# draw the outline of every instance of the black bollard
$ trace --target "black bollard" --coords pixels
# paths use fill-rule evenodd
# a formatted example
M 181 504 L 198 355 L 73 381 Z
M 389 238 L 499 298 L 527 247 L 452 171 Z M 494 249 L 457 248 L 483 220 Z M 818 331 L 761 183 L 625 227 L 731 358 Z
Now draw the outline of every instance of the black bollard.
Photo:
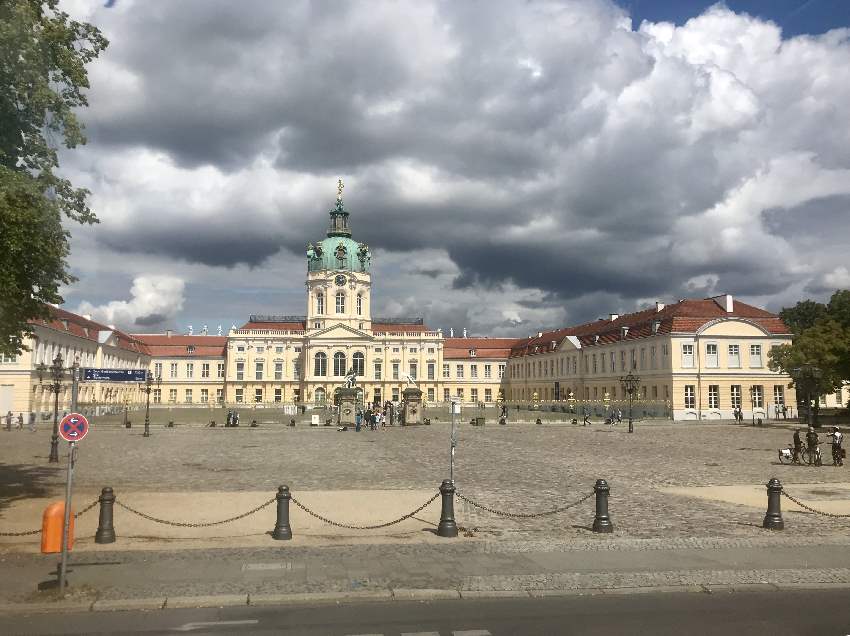
M 536 420 L 536 424 L 538 425 L 542 425 L 542 421 L 541 418 L 537 418 Z
M 772 478 L 766 485 L 768 496 L 768 506 L 766 514 L 763 521 L 763 527 L 767 529 L 776 530 L 784 530 L 784 523 L 781 512 L 781 496 L 783 489 L 781 482 L 777 478 Z
M 272 534 L 272 538 L 276 540 L 288 540 L 292 539 L 292 533 L 289 518 L 289 504 L 291 497 L 289 486 L 283 485 L 279 487 L 276 497 L 277 501 L 277 518 L 275 527 Z
M 290 419 L 289 427 L 295 427 L 296 424 L 295 419 Z
M 98 527 L 95 536 L 95 542 L 99 544 L 106 544 L 116 542 L 116 537 L 113 522 L 113 507 L 116 498 L 111 487 L 104 487 L 99 498 L 100 507 Z
M 608 513 L 608 500 L 610 489 L 607 483 L 604 479 L 598 479 L 595 484 L 594 489 L 596 496 L 596 512 L 592 528 L 594 532 L 603 533 L 611 533 L 614 529 Z
M 458 528 L 454 516 L 454 509 L 453 504 L 454 500 L 455 488 L 454 484 L 452 480 L 443 480 L 439 489 L 442 496 L 442 500 L 441 515 L 437 531 L 437 536 L 450 538 L 458 536 Z

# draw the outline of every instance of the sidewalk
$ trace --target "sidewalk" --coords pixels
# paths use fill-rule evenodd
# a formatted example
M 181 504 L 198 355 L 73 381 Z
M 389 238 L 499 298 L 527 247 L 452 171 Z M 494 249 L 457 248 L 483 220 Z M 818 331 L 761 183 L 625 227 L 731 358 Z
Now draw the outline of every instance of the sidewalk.
M 34 590 L 39 582 L 50 579 L 56 556 L 8 555 L 1 561 L 4 574 L 0 579 L 0 612 L 47 611 L 74 611 L 330 602 L 349 602 L 359 600 L 424 600 L 516 596 L 538 596 L 659 591 L 706 592 L 767 589 L 850 587 L 850 538 L 843 537 L 804 546 L 775 532 L 756 540 L 636 540 L 593 537 L 581 542 L 548 542 L 546 546 L 514 542 L 449 540 L 442 544 L 394 545 L 349 545 L 323 548 L 297 547 L 283 541 L 273 548 L 255 549 L 186 550 L 178 552 L 123 551 L 74 554 L 71 559 L 71 598 L 52 603 Z

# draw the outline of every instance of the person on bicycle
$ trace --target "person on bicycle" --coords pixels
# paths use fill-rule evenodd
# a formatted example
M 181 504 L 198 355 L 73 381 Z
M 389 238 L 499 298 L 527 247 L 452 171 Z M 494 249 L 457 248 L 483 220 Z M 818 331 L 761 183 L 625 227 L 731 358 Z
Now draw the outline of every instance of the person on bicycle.
M 843 435 L 837 427 L 833 427 L 833 432 L 828 435 L 828 437 L 832 437 L 832 454 L 834 465 L 839 466 L 843 465 L 842 452 Z
M 799 462 L 802 449 L 802 441 L 800 435 L 800 428 L 795 429 L 793 436 L 793 462 Z

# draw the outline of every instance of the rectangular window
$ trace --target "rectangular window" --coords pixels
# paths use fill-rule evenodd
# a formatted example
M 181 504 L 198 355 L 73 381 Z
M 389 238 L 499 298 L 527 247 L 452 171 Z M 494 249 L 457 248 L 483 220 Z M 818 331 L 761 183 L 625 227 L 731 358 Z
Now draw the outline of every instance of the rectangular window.
M 162 376 L 162 363 L 155 363 L 154 366 L 154 378 L 161 378 Z
M 435 380 L 435 363 L 428 363 L 427 366 L 427 379 L 430 380 Z
M 261 388 L 256 388 L 255 391 L 254 401 L 257 403 L 261 403 L 263 400 L 263 389 Z
M 501 379 L 503 378 L 505 371 L 505 367 L 507 366 L 503 363 L 498 364 L 498 378 Z
M 242 403 L 244 400 L 244 392 L 242 388 L 237 388 L 235 391 L 235 401 L 238 403 Z
M 728 367 L 733 368 L 740 368 L 740 350 L 739 345 L 735 344 L 729 344 L 728 347 Z
M 223 389 L 219 388 L 217 389 L 216 390 L 216 402 L 220 404 L 223 403 Z
M 255 380 L 262 380 L 264 372 L 264 363 L 261 361 L 257 361 L 255 364 Z
M 256 349 L 256 353 L 259 354 L 264 353 L 264 346 L 257 346 Z
M 718 345 L 714 343 L 710 343 L 706 345 L 706 367 L 711 368 L 716 368 L 719 366 L 718 349 Z
M 485 364 L 484 367 L 484 378 L 489 380 L 492 376 L 492 365 L 490 364 Z
M 282 402 L 282 389 L 280 388 L 275 388 L 274 391 L 274 403 L 278 403 Z
M 411 379 L 416 380 L 418 376 L 418 364 L 415 362 L 410 362 L 409 365 L 409 374 L 411 378 Z
M 392 390 L 392 401 L 394 402 L 398 402 L 399 400 L 399 391 L 398 387 L 393 387 Z
M 657 350 L 656 346 L 650 346 L 650 369 L 657 369 L 657 355 L 656 357 Z M 612 371 L 614 370 L 612 363 Z
M 377 380 L 381 380 L 382 378 L 382 364 L 379 362 L 375 362 L 374 367 L 374 379 Z
M 274 375 L 274 380 L 279 380 L 283 379 L 283 362 L 275 362 Z
M 652 388 L 652 397 L 653 399 L 657 399 L 658 397 L 658 389 L 657 385 L 653 385 Z
M 742 404 L 741 399 L 741 385 L 731 385 L 731 404 L 733 409 L 741 408 Z
M 595 375 L 596 374 L 598 373 L 597 362 L 597 358 L 596 354 L 592 354 L 592 371 Z
M 780 407 L 785 404 L 784 397 L 784 385 L 774 385 L 774 403 Z M 840 388 L 839 391 L 840 394 Z
M 708 390 L 708 407 L 715 409 L 719 408 L 719 385 L 709 385 Z
M 208 403 L 209 399 L 209 393 L 208 389 L 201 389 L 200 394 L 200 399 L 201 403 Z
M 178 364 L 176 363 L 171 363 L 170 366 L 170 377 L 173 378 L 177 378 L 178 374 Z
M 470 367 L 470 377 L 474 379 L 477 379 L 478 375 L 478 365 L 476 364 L 471 364 Z
M 456 367 L 456 376 L 459 380 L 464 378 L 464 372 L 463 365 L 461 364 L 457 364 Z
M 275 352 L 278 354 L 282 354 L 284 351 L 284 347 L 282 346 L 276 346 L 275 348 Z
M 682 368 L 694 368 L 694 344 L 682 344 Z
M 185 403 L 192 403 L 193 400 L 192 389 L 185 389 Z
M 397 380 L 399 379 L 400 375 L 400 367 L 399 363 L 392 363 L 392 379 Z
M 626 368 L 626 362 L 625 351 L 621 349 L 620 354 L 620 370 L 625 372 Z M 575 367 L 574 370 L 575 372 Z
M 428 353 L 430 354 L 434 354 L 435 352 L 435 348 L 431 347 L 430 346 L 427 350 Z
M 296 359 L 293 363 L 293 380 L 301 380 L 301 361 Z
M 442 373 L 442 377 L 447 380 L 450 376 L 450 365 L 448 364 L 443 364 Z
M 244 380 L 244 363 L 242 362 L 237 362 L 236 365 L 236 380 Z
M 222 380 L 225 376 L 225 364 L 223 363 L 218 363 L 217 366 L 217 377 Z
M 293 402 L 298 403 L 301 401 L 301 389 L 299 388 L 294 388 L 293 391 Z
M 476 388 L 472 388 L 471 391 L 471 401 L 476 402 L 478 402 L 478 389 Z
M 762 367 L 762 346 L 759 344 L 751 344 L 750 347 L 750 367 L 756 368 L 758 367 Z
M 464 399 L 464 389 L 462 388 L 458 388 L 457 391 L 457 395 L 458 399 L 462 402 Z
M 756 386 L 751 387 L 752 391 L 752 401 L 754 408 L 763 408 L 763 387 L 759 385 L 754 385 Z
M 684 388 L 684 405 L 686 409 L 694 409 L 696 405 L 695 396 L 695 385 L 686 385 Z
M 492 402 L 492 389 L 488 388 L 485 388 L 484 393 L 484 401 L 490 403 L 488 402 Z
M 193 377 L 194 369 L 194 364 L 192 363 L 187 363 L 186 366 L 186 376 L 187 378 L 191 378 Z
M 431 402 L 435 401 L 435 390 L 432 386 L 427 389 L 427 398 L 429 402 Z
M 237 351 L 241 353 L 245 351 L 245 349 L 244 345 L 238 345 L 236 349 Z
M 210 364 L 208 363 L 203 363 L 202 366 L 201 373 L 201 377 L 204 378 L 209 378 L 210 376 Z
M 157 404 L 161 403 L 161 389 L 154 389 L 152 393 L 153 394 L 153 398 L 152 398 L 154 403 Z
M 169 389 L 169 402 L 172 403 L 176 403 L 177 399 L 177 389 Z
M 444 387 L 443 392 L 443 400 L 447 403 L 450 399 L 450 389 Z
M 410 347 L 409 349 L 409 353 L 418 353 L 418 348 L 416 347 Z
M 645 354 L 646 353 L 645 348 L 641 348 L 640 351 L 640 369 L 646 369 Z

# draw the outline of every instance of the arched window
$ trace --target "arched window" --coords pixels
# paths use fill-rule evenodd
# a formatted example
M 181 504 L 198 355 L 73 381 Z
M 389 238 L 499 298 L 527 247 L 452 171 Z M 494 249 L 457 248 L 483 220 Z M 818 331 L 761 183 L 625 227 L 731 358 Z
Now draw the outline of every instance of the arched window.
M 334 353 L 334 375 L 339 377 L 345 375 L 347 370 L 346 368 L 346 358 L 345 354 L 341 352 Z
M 345 313 L 345 293 L 341 291 L 336 293 L 336 313 L 340 314 Z
M 314 397 L 317 404 L 324 403 L 326 399 L 326 394 L 324 388 L 319 387 L 315 391 Z
M 362 294 L 358 294 L 356 298 L 356 311 L 358 316 L 362 315 Z
M 314 357 L 314 376 L 327 376 L 327 355 L 323 352 L 317 352 Z
M 320 315 L 325 313 L 324 294 L 320 291 L 316 296 L 316 313 Z
M 360 352 L 353 353 L 353 367 L 354 371 L 357 376 L 361 376 L 365 375 L 365 359 L 364 354 Z

